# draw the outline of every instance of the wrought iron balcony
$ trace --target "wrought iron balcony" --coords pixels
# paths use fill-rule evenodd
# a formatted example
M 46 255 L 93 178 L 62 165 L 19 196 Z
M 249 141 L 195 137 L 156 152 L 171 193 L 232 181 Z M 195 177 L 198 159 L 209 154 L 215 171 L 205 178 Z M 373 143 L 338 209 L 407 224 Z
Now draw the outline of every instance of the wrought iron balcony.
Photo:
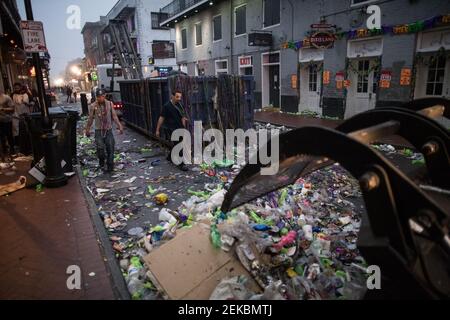
M 165 17 L 165 21 L 160 21 L 161 26 L 173 26 L 173 24 L 181 20 L 186 16 L 191 16 L 196 13 L 202 10 L 219 2 L 221 0 L 175 0 L 170 3 L 164 7 L 160 9 L 160 13 Z

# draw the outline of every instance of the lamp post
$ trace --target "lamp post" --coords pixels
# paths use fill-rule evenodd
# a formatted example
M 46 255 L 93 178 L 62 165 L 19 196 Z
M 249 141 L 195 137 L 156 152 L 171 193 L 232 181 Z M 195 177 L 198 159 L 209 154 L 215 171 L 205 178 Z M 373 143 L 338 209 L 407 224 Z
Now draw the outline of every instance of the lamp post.
M 39 53 L 32 53 L 34 69 L 35 68 L 39 102 L 41 106 L 42 127 L 44 132 L 41 137 L 43 146 L 46 171 L 46 176 L 43 184 L 47 187 L 59 187 L 67 184 L 67 177 L 65 176 L 61 166 L 61 159 L 57 144 L 57 135 L 53 134 L 52 124 L 45 95 L 45 89 Z M 31 4 L 31 0 L 24 0 L 24 3 L 26 12 L 27 20 L 32 21 L 34 20 L 32 8 Z M 35 159 L 37 162 L 39 159 Z

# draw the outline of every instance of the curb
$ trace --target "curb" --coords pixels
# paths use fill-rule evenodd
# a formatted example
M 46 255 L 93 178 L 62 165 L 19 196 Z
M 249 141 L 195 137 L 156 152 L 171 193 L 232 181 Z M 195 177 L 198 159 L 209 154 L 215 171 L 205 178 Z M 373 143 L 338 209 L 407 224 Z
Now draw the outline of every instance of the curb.
M 131 300 L 131 297 L 129 293 L 121 270 L 110 243 L 109 237 L 104 227 L 103 222 L 98 214 L 96 205 L 93 198 L 88 192 L 86 182 L 81 178 L 82 174 L 79 163 L 73 166 L 76 169 L 77 177 L 80 183 L 85 199 L 88 204 L 88 208 L 97 237 L 102 255 L 106 260 L 104 262 L 111 282 L 114 295 L 118 300 Z

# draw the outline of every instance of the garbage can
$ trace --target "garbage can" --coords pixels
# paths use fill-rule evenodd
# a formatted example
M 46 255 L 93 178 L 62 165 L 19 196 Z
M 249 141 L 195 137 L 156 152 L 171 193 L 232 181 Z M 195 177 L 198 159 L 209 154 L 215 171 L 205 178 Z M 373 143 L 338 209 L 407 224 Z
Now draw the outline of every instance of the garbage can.
M 82 115 L 84 116 L 88 115 L 89 112 L 88 107 L 88 102 L 86 93 L 81 93 L 80 96 L 81 105 L 82 109 Z
M 72 172 L 74 157 L 76 160 L 76 123 L 78 119 L 78 113 L 75 111 L 71 112 L 67 112 L 63 109 L 59 107 L 49 109 L 49 115 L 53 124 L 54 132 L 57 136 L 57 147 L 62 159 L 66 164 L 62 167 L 64 172 Z M 44 156 L 44 151 L 41 137 L 43 133 L 42 124 L 42 117 L 40 113 L 33 113 L 26 116 L 26 120 L 29 137 L 32 147 L 34 160 L 33 161 L 33 165 L 40 161 Z
M 72 158 L 72 163 L 75 164 L 77 160 L 77 123 L 80 119 L 80 117 L 78 111 L 66 110 L 67 114 L 68 114 L 70 130 L 69 141 Z

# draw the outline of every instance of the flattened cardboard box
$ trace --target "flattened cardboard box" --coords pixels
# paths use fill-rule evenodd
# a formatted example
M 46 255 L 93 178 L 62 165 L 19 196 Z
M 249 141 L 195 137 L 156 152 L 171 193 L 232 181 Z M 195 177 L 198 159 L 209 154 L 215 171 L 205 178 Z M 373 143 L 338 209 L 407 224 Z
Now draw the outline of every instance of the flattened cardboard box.
M 221 249 L 215 249 L 212 245 L 210 239 L 210 231 L 209 226 L 199 223 L 190 229 L 179 233 L 175 238 L 149 254 L 144 259 L 155 281 L 155 285 L 162 289 L 167 298 L 177 300 L 183 299 L 202 300 L 207 300 L 223 278 L 244 275 L 249 279 L 249 288 L 258 294 L 261 290 L 259 287 L 237 259 L 230 253 L 225 252 Z

